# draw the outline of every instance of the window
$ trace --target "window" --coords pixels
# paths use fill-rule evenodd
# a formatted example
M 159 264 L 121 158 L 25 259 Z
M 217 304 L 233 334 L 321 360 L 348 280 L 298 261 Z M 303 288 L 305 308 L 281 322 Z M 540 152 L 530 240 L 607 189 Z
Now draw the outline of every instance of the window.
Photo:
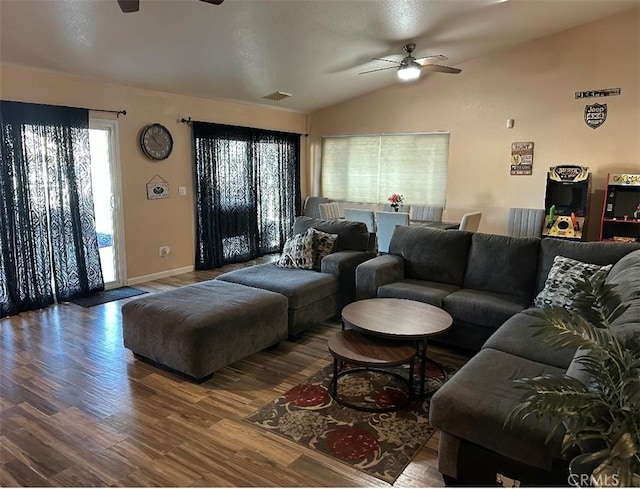
M 196 269 L 211 269 L 225 264 L 250 260 L 262 255 L 281 251 L 300 206 L 299 170 L 300 135 L 252 128 L 207 123 L 193 121 L 196 210 Z
M 322 147 L 322 195 L 335 200 L 346 200 L 355 202 L 386 203 L 387 197 L 393 193 L 401 193 L 408 204 L 417 204 L 445 206 L 449 141 L 449 132 L 433 132 L 429 133 L 323 137 Z

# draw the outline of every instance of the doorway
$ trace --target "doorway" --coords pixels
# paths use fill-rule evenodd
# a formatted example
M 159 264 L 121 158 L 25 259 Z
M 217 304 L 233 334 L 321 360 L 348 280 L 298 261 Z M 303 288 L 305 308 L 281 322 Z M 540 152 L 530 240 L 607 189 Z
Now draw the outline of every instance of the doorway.
M 92 179 L 92 186 L 98 243 L 105 289 L 110 289 L 124 286 L 125 268 L 123 221 L 122 215 L 120 175 L 117 154 L 117 120 L 92 119 L 90 121 L 90 140 Z

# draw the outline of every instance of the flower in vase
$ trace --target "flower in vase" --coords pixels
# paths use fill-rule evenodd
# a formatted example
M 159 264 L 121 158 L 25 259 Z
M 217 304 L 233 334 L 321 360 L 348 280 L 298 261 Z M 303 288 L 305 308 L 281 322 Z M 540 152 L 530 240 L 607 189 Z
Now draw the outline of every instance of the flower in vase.
M 395 209 L 397 209 L 400 203 L 404 202 L 404 198 L 402 194 L 393 193 L 387 200 L 391 203 L 391 207 Z

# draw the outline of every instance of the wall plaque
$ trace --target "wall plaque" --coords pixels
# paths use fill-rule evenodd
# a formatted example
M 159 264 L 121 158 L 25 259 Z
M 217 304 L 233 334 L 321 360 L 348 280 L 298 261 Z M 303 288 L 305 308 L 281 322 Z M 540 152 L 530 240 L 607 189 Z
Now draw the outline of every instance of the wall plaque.
M 511 156 L 510 175 L 531 175 L 532 173 L 534 142 L 513 142 L 511 146 Z

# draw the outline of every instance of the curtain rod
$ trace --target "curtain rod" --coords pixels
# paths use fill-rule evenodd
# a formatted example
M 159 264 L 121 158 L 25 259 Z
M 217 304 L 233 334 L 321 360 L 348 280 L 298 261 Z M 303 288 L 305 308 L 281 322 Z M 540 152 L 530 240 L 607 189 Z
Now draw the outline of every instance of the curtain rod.
M 97 112 L 112 113 L 116 114 L 117 118 L 121 115 L 127 115 L 127 111 L 123 109 L 123 110 L 98 109 L 92 108 L 80 107 L 66 106 L 51 104 L 43 104 L 31 102 L 15 101 L 17 103 L 26 104 L 47 106 L 56 107 L 64 107 L 74 109 L 79 109 Z M 6 102 L 12 102 L 11 100 Z
M 124 110 L 115 110 L 103 109 L 87 108 L 87 110 L 95 112 L 112 113 L 116 114 L 116 117 L 119 117 L 121 115 L 125 116 L 127 115 L 127 111 L 123 109 Z
M 190 116 L 186 118 L 182 118 L 180 122 L 189 125 L 194 122 Z M 291 134 L 299 134 L 297 135 L 308 137 L 308 134 L 298 133 L 288 133 Z M 264 129 L 264 130 L 268 131 L 279 132 L 288 132 L 286 131 L 277 131 L 268 129 Z M 238 127 L 245 127 L 243 126 L 237 126 L 233 125 L 233 126 Z M 255 128 L 257 129 L 261 129 L 263 128 Z

